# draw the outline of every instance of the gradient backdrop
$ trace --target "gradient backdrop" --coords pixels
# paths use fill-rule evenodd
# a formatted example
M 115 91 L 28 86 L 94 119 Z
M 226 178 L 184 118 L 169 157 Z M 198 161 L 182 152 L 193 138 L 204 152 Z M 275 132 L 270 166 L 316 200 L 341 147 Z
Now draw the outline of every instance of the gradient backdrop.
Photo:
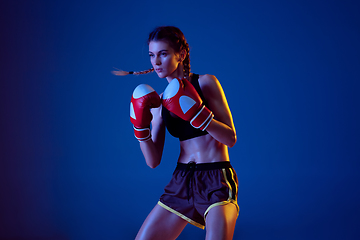
M 114 67 L 129 70 L 142 70 L 151 67 L 148 57 L 147 35 L 155 27 L 161 25 L 174 25 L 182 29 L 191 47 L 191 61 L 192 71 L 200 74 L 209 73 L 217 76 L 225 91 L 234 119 L 239 141 L 230 151 L 231 161 L 239 176 L 239 204 L 241 208 L 234 239 L 359 239 L 360 190 L 359 185 L 360 136 L 359 121 L 360 40 L 359 7 L 357 1 L 282 0 L 226 1 L 85 1 L 1 0 L 0 12 L 1 29 L 0 114 L 0 240 L 62 240 L 133 239 L 146 216 L 157 202 L 174 169 L 179 148 L 177 140 L 167 135 L 162 164 L 154 170 L 147 167 L 138 146 L 129 118 L 129 103 L 133 89 L 140 83 L 148 83 L 160 94 L 168 84 L 155 75 L 117 77 L 110 74 Z M 179 239 L 203 239 L 206 232 L 188 225 Z

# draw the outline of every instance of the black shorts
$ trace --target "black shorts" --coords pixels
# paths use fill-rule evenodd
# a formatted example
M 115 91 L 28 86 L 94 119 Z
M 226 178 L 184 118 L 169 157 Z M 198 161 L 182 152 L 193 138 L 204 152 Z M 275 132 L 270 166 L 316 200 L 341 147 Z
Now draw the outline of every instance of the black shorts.
M 178 163 L 171 180 L 164 190 L 164 194 L 160 198 L 158 204 L 164 208 L 174 213 L 197 227 L 204 229 L 205 227 L 205 218 L 210 209 L 216 206 L 232 203 L 236 206 L 239 212 L 239 207 L 237 203 L 238 183 L 236 173 L 229 162 L 221 162 L 197 164 L 192 162 L 188 164 L 184 164 Z

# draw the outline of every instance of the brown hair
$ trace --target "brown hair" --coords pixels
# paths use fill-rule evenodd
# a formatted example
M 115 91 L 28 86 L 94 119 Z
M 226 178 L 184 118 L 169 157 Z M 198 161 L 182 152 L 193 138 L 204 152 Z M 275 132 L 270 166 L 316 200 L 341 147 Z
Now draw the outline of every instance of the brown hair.
M 149 35 L 148 42 L 147 41 L 148 45 L 151 41 L 159 41 L 159 40 L 168 42 L 169 45 L 173 48 L 176 53 L 180 53 L 183 49 L 184 50 L 186 51 L 186 55 L 184 61 L 183 60 L 184 70 L 184 74 L 185 78 L 189 78 L 190 70 L 190 64 L 189 45 L 186 40 L 184 35 L 180 29 L 176 27 L 172 26 L 162 26 L 154 29 Z

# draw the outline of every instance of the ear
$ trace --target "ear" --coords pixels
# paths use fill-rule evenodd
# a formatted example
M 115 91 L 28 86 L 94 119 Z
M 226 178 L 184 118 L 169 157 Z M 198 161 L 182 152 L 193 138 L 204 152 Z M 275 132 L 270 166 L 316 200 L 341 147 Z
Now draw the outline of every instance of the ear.
M 187 53 L 185 49 L 183 49 L 180 51 L 179 62 L 183 62 L 185 60 L 186 56 Z

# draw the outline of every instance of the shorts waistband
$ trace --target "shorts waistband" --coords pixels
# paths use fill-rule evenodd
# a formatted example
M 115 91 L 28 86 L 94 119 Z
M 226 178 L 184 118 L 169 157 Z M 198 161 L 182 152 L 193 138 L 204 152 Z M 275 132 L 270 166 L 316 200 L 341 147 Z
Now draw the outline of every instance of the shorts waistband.
M 201 163 L 197 164 L 194 162 L 190 162 L 186 164 L 182 163 L 177 163 L 176 171 L 177 170 L 190 170 L 195 171 L 210 170 L 228 168 L 232 168 L 232 167 L 229 161 L 225 161 L 223 162 L 219 162 L 205 163 Z

